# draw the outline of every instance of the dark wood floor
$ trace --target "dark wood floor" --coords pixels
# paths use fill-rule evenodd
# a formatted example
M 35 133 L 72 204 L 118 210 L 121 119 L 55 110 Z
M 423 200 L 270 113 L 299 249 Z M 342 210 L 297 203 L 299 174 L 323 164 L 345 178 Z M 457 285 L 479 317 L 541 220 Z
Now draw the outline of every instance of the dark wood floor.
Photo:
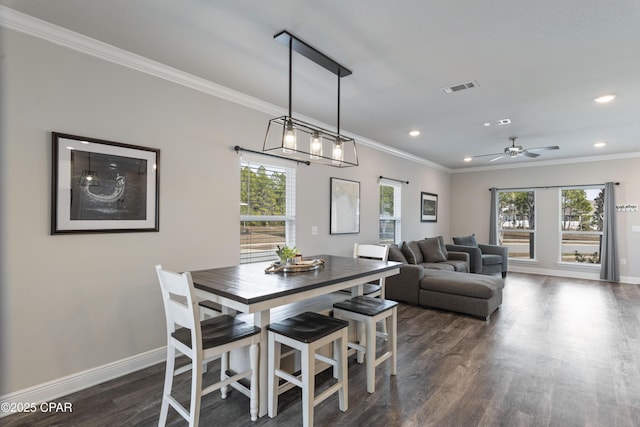
M 377 369 L 376 393 L 367 395 L 364 366 L 349 361 L 349 411 L 340 413 L 336 395 L 317 406 L 315 416 L 317 426 L 621 426 L 640 426 L 640 286 L 510 273 L 505 289 L 503 306 L 486 322 L 462 315 L 404 305 L 399 310 L 399 355 L 397 377 L 388 376 L 388 361 Z M 58 425 L 105 426 L 157 426 L 164 369 L 163 364 L 149 368 L 60 399 L 73 404 L 73 414 L 48 415 L 40 413 L 15 415 L 0 420 L 3 426 L 45 426 Z M 224 402 L 217 392 L 204 397 L 201 418 L 202 426 L 277 426 L 301 424 L 300 392 L 294 389 L 281 396 L 278 416 L 274 419 L 264 417 L 253 423 L 249 422 L 248 399 L 234 390 Z M 185 425 L 170 409 L 170 425 Z M 188 394 L 186 381 L 181 381 L 186 402 Z M 319 374 L 317 382 L 328 381 L 326 374 Z M 208 375 L 219 375 L 215 368 Z

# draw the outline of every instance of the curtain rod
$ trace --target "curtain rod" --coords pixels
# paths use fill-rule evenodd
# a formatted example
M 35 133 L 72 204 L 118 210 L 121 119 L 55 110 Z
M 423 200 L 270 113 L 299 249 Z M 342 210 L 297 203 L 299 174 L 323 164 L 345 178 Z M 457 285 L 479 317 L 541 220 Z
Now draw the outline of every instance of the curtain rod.
M 274 154 L 266 153 L 249 149 L 246 149 L 236 145 L 233 149 L 237 152 L 243 151 L 261 155 L 268 156 L 284 160 L 291 161 L 298 163 L 306 164 L 308 167 L 311 163 L 310 161 L 306 161 L 289 158 L 275 155 Z
M 564 185 L 544 186 L 522 187 L 495 188 L 498 190 L 517 190 L 538 189 L 564 188 L 579 188 L 586 187 L 603 186 L 606 184 L 582 184 L 580 185 Z M 615 185 L 620 185 L 620 182 L 614 182 Z M 489 187 L 489 191 L 493 190 Z
M 383 176 L 379 176 L 378 180 L 384 179 L 398 182 L 403 183 L 409 184 L 409 181 L 396 179 L 385 177 Z

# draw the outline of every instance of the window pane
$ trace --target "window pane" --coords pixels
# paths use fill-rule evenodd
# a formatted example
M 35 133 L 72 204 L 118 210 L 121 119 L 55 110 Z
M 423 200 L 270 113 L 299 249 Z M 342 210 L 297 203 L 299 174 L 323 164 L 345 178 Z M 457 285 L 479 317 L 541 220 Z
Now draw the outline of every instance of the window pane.
M 532 191 L 521 191 L 517 192 L 499 192 L 499 229 L 524 229 L 533 230 L 535 226 L 535 193 Z
M 561 229 L 564 231 L 602 231 L 604 212 L 603 204 L 604 198 L 604 188 L 587 188 L 585 189 L 568 189 L 562 190 L 561 197 L 562 208 L 561 215 Z
M 267 168 L 263 165 L 246 165 L 242 167 L 241 176 L 241 215 L 287 215 L 286 206 L 287 182 L 286 175 L 283 171 Z
M 391 244 L 395 243 L 395 239 L 396 221 L 394 220 L 379 220 L 379 229 L 380 243 L 387 244 Z
M 394 201 L 394 187 L 385 185 L 380 185 L 380 216 L 395 216 Z
M 500 244 L 509 247 L 509 258 L 521 258 L 533 259 L 535 254 L 534 247 L 534 240 L 533 238 L 534 234 L 529 232 L 504 230 L 499 232 L 499 240 Z
M 277 260 L 276 252 L 277 246 L 285 246 L 285 221 L 241 221 L 240 250 L 240 262 L 243 263 Z
M 601 235 L 597 234 L 592 234 L 582 233 L 578 234 L 568 233 L 563 233 L 562 238 L 562 257 L 561 261 L 566 262 L 588 263 L 599 264 L 600 262 L 600 255 Z

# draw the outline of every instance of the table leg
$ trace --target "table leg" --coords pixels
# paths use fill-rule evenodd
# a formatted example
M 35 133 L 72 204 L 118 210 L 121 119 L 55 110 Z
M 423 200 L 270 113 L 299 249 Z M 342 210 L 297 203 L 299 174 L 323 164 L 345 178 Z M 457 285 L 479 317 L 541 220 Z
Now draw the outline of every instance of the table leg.
M 259 398 L 259 409 L 258 416 L 261 417 L 267 414 L 268 404 L 268 357 L 272 357 L 268 351 L 268 340 L 267 327 L 270 322 L 270 313 L 269 309 L 264 311 L 254 313 L 254 325 L 261 327 L 261 334 L 260 343 L 258 376 Z

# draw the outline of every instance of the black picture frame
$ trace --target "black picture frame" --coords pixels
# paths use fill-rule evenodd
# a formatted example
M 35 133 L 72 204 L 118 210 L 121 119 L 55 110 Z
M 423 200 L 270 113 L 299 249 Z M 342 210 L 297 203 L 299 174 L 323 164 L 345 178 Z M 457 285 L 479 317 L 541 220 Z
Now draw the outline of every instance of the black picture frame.
M 92 233 L 159 232 L 159 172 L 160 150 L 88 137 L 52 132 L 52 177 L 51 208 L 51 234 Z
M 437 194 L 425 192 L 421 192 L 420 207 L 421 211 L 420 214 L 421 222 L 437 222 L 438 198 Z
M 330 234 L 358 234 L 360 231 L 360 182 L 332 177 L 330 180 Z

